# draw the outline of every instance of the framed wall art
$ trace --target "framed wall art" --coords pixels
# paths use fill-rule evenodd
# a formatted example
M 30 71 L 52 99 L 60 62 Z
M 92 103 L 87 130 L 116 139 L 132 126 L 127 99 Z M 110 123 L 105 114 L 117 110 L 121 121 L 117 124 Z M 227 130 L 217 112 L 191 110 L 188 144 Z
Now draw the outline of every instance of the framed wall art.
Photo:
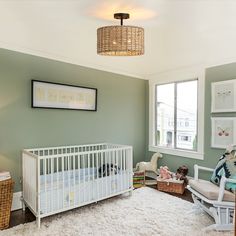
M 211 103 L 212 101 L 211 111 L 212 113 L 223 112 L 236 112 L 236 79 L 232 80 L 223 81 L 212 83 L 212 88 L 211 90 L 212 96 Z
M 35 80 L 31 80 L 32 90 L 32 108 L 39 108 L 62 109 L 82 110 L 91 111 L 97 111 L 97 89 L 95 88 L 84 87 L 58 83 L 54 83 L 45 81 Z
M 229 145 L 234 144 L 236 143 L 236 117 L 213 117 L 215 118 L 211 118 L 212 124 L 212 133 L 211 146 L 215 148 L 225 148 Z

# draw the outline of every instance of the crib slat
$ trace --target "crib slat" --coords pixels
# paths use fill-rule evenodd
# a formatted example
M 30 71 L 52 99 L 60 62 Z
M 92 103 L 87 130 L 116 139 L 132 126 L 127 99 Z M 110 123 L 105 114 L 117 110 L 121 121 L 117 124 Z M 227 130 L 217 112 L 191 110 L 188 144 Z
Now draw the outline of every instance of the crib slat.
M 123 164 L 124 168 L 124 176 L 123 181 L 124 185 L 124 189 L 126 189 L 126 177 L 127 179 L 126 170 L 126 150 L 122 151 L 124 152 L 124 157 L 123 155 L 124 160 Z
M 64 164 L 66 164 L 64 162 L 65 160 L 63 155 L 62 160 L 62 208 L 64 208 L 64 199 L 65 195 L 64 194 L 64 184 L 65 180 L 64 175 L 64 168 L 65 168 Z
M 129 188 L 130 186 L 133 191 L 133 157 L 132 159 L 133 155 L 133 150 L 131 146 L 130 151 L 129 159 L 130 165 L 130 181 Z
M 88 201 L 90 201 L 91 193 L 90 185 L 91 183 L 90 168 L 90 154 L 87 154 L 87 158 L 88 166 L 87 171 L 88 175 L 87 173 L 88 182 L 87 180 L 88 192 Z
M 47 200 L 47 173 L 46 175 L 47 171 L 46 173 L 47 169 L 47 159 L 42 160 L 44 161 L 43 165 L 44 163 L 44 169 L 43 167 L 44 171 L 43 169 L 44 173 L 44 185 L 45 199 L 45 213 L 47 213 L 47 205 L 48 207 Z
M 101 177 L 102 181 L 101 182 L 102 192 L 101 196 L 103 196 L 105 191 L 104 183 L 103 170 L 104 172 L 103 167 L 103 155 L 106 153 L 101 153 Z
M 116 172 L 115 174 L 116 167 L 115 162 L 115 151 L 112 151 L 112 161 L 113 167 L 112 180 L 111 185 L 112 183 L 112 192 L 116 191 L 117 186 L 116 183 L 116 174 L 115 176 Z
M 57 172 L 57 197 L 56 195 L 57 201 L 57 209 L 59 209 L 59 171 L 58 162 L 58 158 L 56 159 L 57 165 L 57 170 L 56 168 Z
M 96 197 L 98 200 L 99 196 L 99 191 L 98 186 L 99 188 L 98 182 L 99 184 L 98 180 L 99 182 L 99 173 L 98 169 L 99 171 L 98 157 L 98 153 L 95 153 L 96 161 L 96 167 L 97 177 L 96 181 L 97 189 Z
M 74 195 L 73 203 L 74 207 L 75 205 L 75 200 L 76 196 L 75 187 L 76 184 L 75 179 L 75 155 L 73 155 L 73 197 Z
M 107 162 L 108 164 L 107 159 L 107 152 L 105 152 L 105 175 L 106 189 L 106 195 L 108 195 L 108 185 L 107 176 L 108 176 L 107 173 L 108 175 L 107 170 Z
M 92 189 L 92 198 L 93 200 L 95 195 L 94 192 L 95 178 L 95 173 L 94 162 L 95 154 L 94 153 L 90 154 L 92 155 L 92 169 L 91 167 L 92 173 L 92 187 L 91 185 Z
M 69 204 L 69 208 L 71 205 L 71 157 L 69 154 L 67 157 L 68 168 L 67 169 L 68 182 L 69 188 L 68 196 Z
M 51 172 L 50 170 L 51 174 L 51 179 L 50 177 L 51 181 L 50 185 L 51 189 L 50 202 L 51 207 L 50 211 L 53 211 L 53 158 L 50 158 L 50 162 Z
M 79 204 L 81 200 L 80 197 L 81 188 L 80 179 L 80 171 L 81 171 L 80 167 L 80 163 L 81 159 L 80 161 L 80 155 L 78 155 L 78 191 L 79 189 L 78 194 L 78 200 Z
M 85 154 L 82 155 L 83 161 L 82 165 L 83 177 L 83 202 L 85 202 Z
M 114 173 L 115 175 L 114 170 L 114 162 L 113 158 L 114 154 L 113 155 L 113 150 L 111 150 L 110 153 L 110 157 L 111 165 L 113 165 L 113 169 L 111 166 L 110 179 L 110 190 L 111 188 L 110 194 L 112 194 L 114 189 L 114 185 L 115 187 L 114 182 Z
M 117 182 L 115 183 L 117 183 L 116 186 L 117 191 L 119 191 L 119 173 L 120 175 L 119 167 L 120 169 L 118 160 L 119 154 L 119 153 L 116 149 L 115 153 L 114 160 L 117 170 L 117 174 L 115 178 Z
M 110 195 L 111 193 L 111 151 L 108 151 L 108 161 L 109 165 L 108 163 L 109 167 L 109 171 L 107 181 L 108 179 L 108 183 L 109 187 L 108 185 L 109 193 Z

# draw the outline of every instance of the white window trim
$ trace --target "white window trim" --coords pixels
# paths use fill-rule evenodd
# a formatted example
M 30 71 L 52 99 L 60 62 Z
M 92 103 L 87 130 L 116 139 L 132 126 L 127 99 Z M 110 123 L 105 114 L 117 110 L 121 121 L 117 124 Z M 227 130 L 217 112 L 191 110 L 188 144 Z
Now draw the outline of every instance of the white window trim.
M 204 68 L 200 67 L 193 67 L 195 68 L 190 68 L 182 70 L 171 71 L 163 73 L 153 75 L 149 77 L 149 151 L 155 152 L 159 152 L 167 154 L 179 156 L 196 159 L 203 160 L 204 158 L 204 105 L 205 83 L 205 72 Z M 155 90 L 155 86 L 158 85 L 175 82 L 182 81 L 188 81 L 192 79 L 198 79 L 198 138 L 197 142 L 198 144 L 197 151 L 192 151 L 177 149 L 155 146 Z

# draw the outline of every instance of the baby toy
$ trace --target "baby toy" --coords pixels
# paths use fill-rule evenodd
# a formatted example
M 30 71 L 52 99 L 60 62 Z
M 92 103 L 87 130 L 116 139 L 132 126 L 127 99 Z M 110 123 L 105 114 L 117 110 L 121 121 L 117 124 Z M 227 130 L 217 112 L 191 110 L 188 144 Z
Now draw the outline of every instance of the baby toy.
M 168 167 L 166 166 L 161 166 L 160 169 L 160 176 L 163 180 L 172 178 L 172 173 L 170 172 Z
M 176 178 L 176 180 L 184 180 L 184 183 L 187 184 L 188 182 L 187 177 L 186 177 L 188 173 L 188 167 L 184 165 L 183 165 L 181 166 L 177 169 L 177 171 L 175 176 Z
M 99 177 L 104 177 L 109 176 L 113 174 L 114 175 L 119 174 L 117 173 L 121 170 L 120 169 L 117 165 L 111 163 L 110 165 L 108 164 L 102 164 L 104 165 L 100 167 L 98 171 L 99 173 Z
M 153 154 L 152 158 L 151 158 L 150 162 L 141 162 L 137 163 L 136 168 L 137 171 L 152 171 L 156 173 L 157 175 L 157 162 L 159 158 L 162 158 L 162 154 L 161 154 L 157 152 L 158 153 Z

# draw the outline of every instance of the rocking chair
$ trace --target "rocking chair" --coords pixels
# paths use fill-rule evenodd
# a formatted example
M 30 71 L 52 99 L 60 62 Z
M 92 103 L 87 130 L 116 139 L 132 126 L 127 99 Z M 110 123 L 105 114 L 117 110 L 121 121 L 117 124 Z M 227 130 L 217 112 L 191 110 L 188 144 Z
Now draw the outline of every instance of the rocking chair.
M 234 230 L 235 210 L 235 198 L 236 198 L 235 194 L 229 191 L 225 190 L 225 184 L 228 182 L 232 183 L 236 183 L 236 179 L 230 179 L 222 176 L 219 187 L 209 181 L 203 180 L 198 178 L 199 170 L 214 172 L 214 169 L 203 167 L 194 164 L 194 179 L 189 180 L 189 184 L 187 187 L 190 192 L 191 190 L 193 200 L 195 204 L 205 211 L 214 218 L 215 224 L 209 226 L 208 229 L 213 229 L 221 231 L 228 230 Z

